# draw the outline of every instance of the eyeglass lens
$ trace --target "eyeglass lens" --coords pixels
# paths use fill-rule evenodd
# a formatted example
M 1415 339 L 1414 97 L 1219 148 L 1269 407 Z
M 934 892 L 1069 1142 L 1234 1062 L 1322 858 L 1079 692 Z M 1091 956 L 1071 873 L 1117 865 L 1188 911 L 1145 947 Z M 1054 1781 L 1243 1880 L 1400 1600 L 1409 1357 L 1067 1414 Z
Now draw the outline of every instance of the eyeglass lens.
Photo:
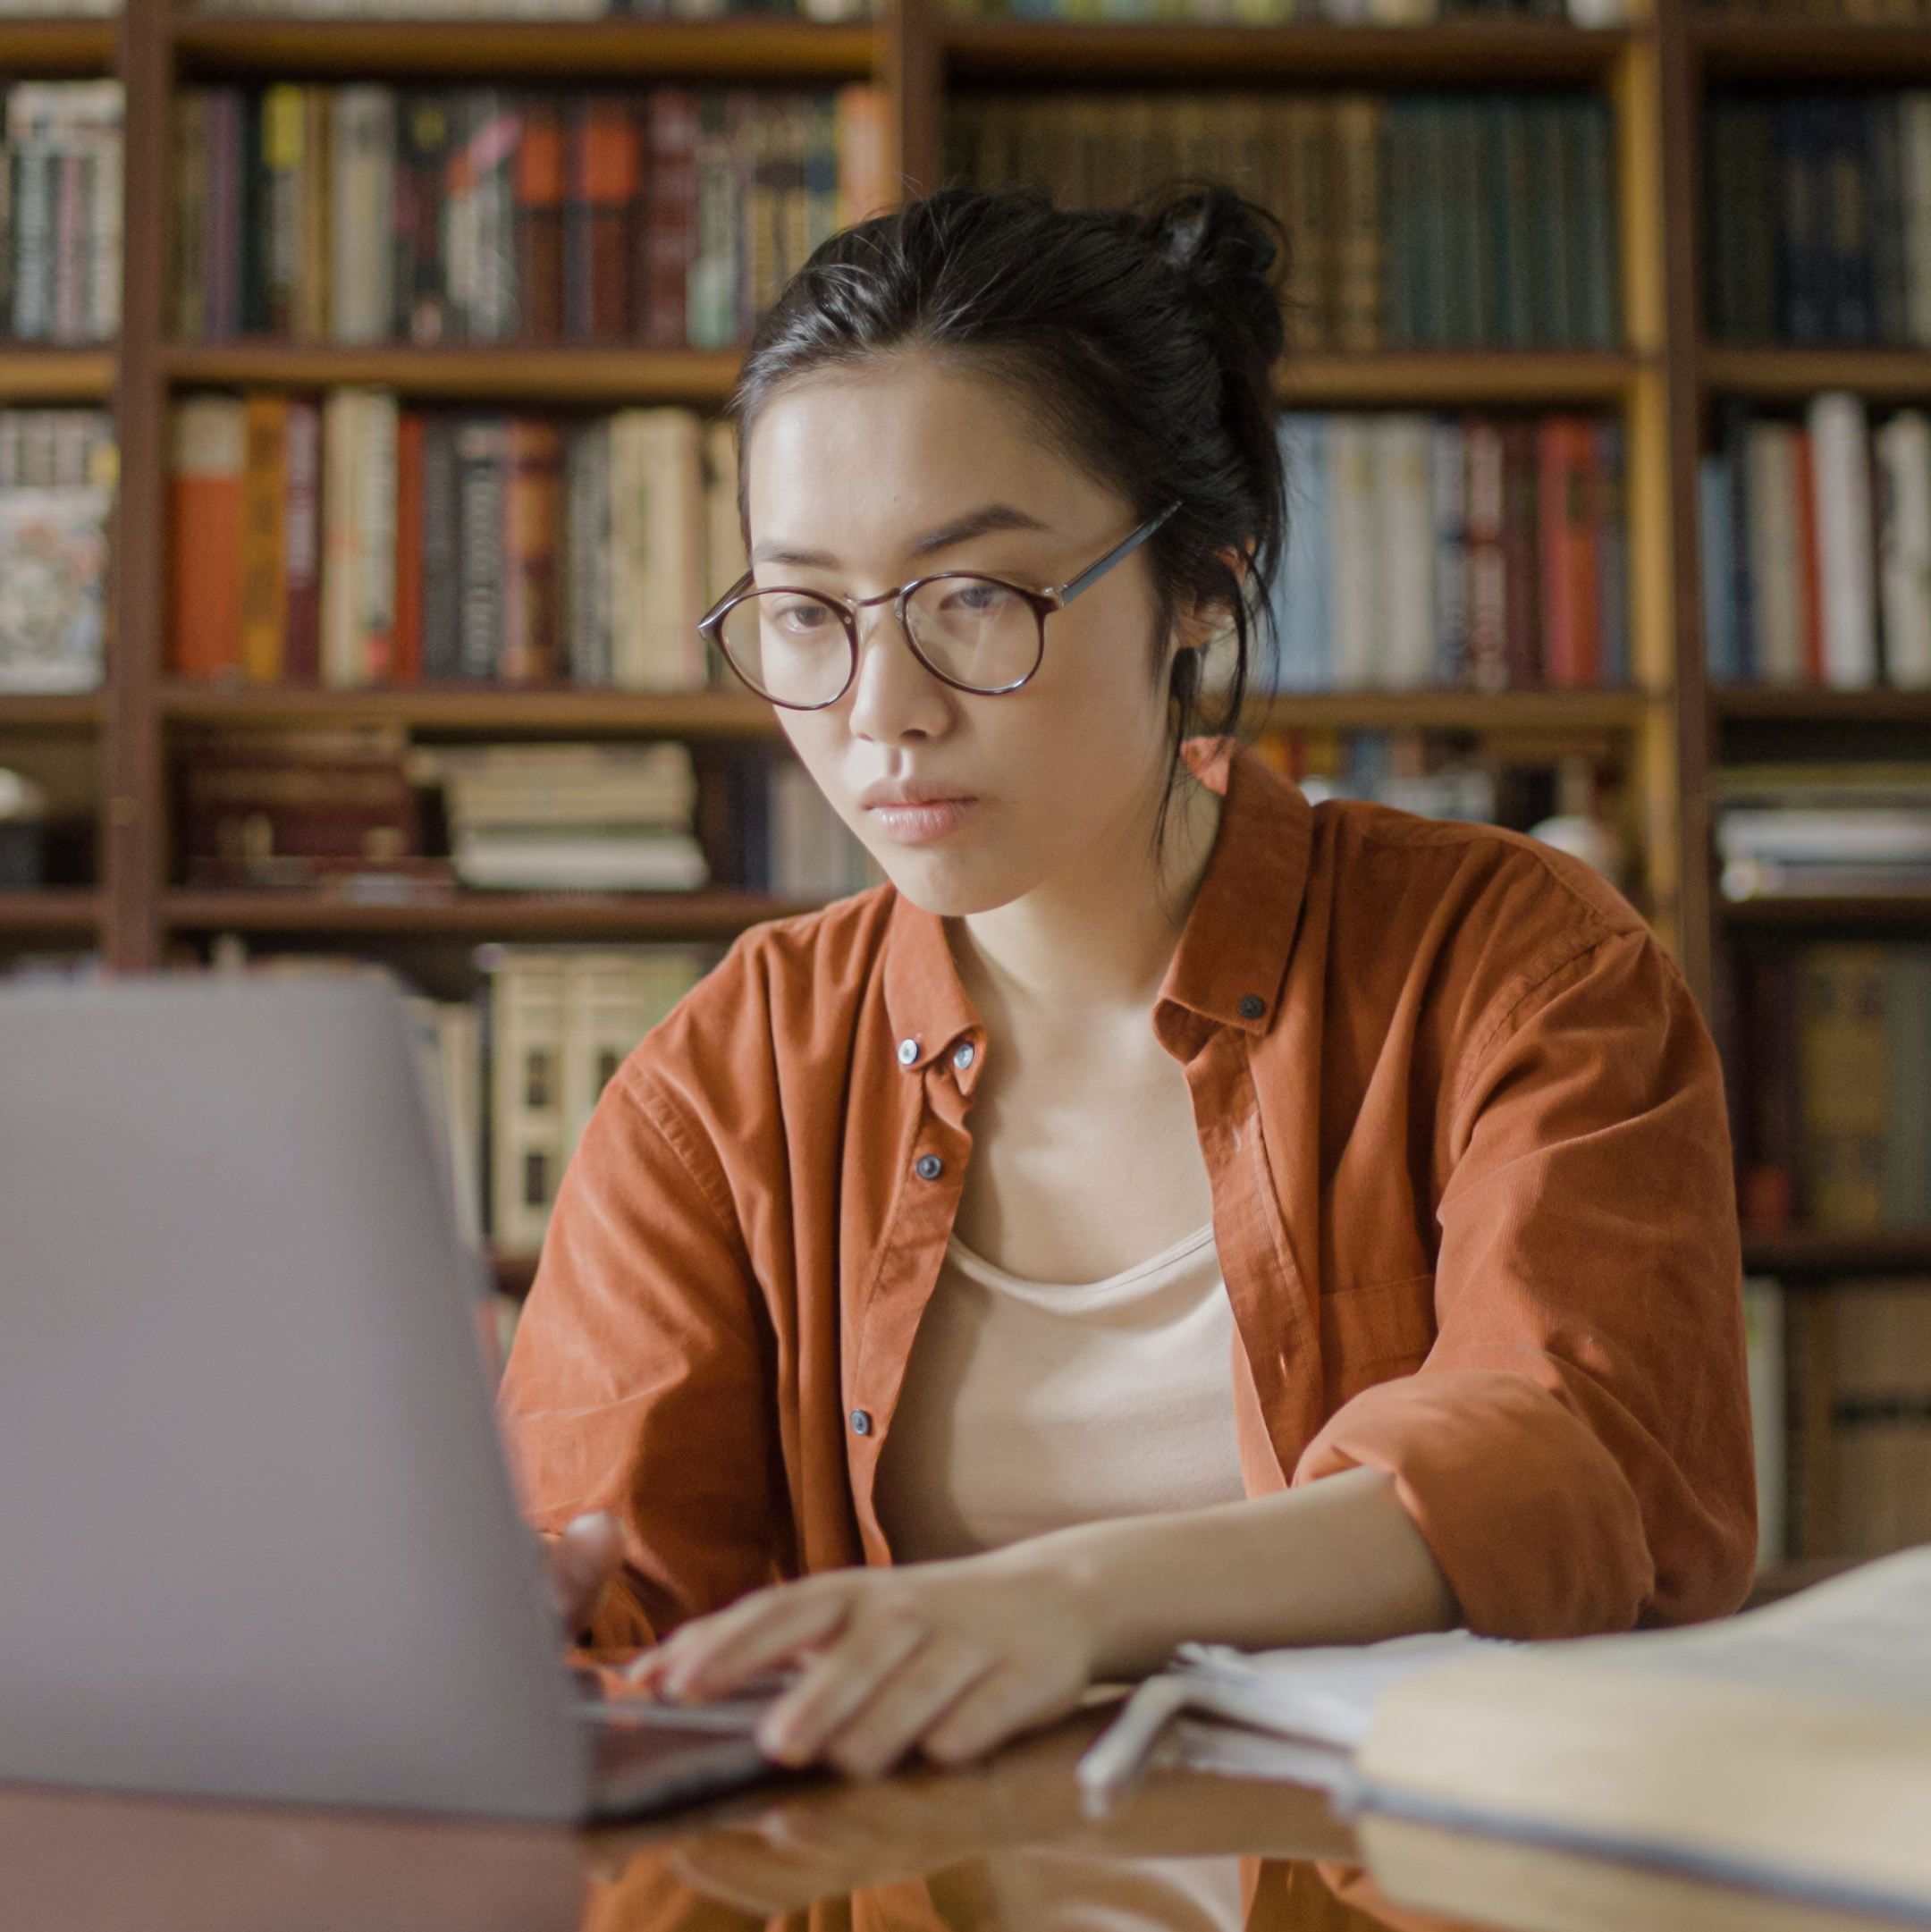
M 960 575 L 928 579 L 906 602 L 906 619 L 915 646 L 931 669 L 953 684 L 981 693 L 999 693 L 1025 681 L 1037 667 L 1043 646 L 1042 624 L 1035 609 L 1009 586 L 992 579 Z M 720 640 L 734 668 L 755 690 L 781 704 L 808 707 L 830 704 L 841 694 L 851 674 L 853 647 L 838 610 L 808 593 L 775 590 L 750 595 L 728 611 L 720 628 Z

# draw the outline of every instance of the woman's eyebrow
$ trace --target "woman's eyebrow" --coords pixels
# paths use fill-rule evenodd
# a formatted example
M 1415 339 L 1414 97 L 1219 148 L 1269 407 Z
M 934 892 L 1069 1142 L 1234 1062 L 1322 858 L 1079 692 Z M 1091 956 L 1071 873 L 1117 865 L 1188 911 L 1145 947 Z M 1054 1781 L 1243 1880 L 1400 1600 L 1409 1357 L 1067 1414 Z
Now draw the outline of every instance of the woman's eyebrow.
M 960 544 L 996 529 L 1043 530 L 1050 527 L 1028 512 L 1008 504 L 994 503 L 979 508 L 918 537 L 908 547 L 907 554 L 918 558 Z M 756 544 L 750 552 L 750 562 L 773 562 L 797 567 L 836 569 L 839 560 L 831 553 L 791 547 L 780 540 Z

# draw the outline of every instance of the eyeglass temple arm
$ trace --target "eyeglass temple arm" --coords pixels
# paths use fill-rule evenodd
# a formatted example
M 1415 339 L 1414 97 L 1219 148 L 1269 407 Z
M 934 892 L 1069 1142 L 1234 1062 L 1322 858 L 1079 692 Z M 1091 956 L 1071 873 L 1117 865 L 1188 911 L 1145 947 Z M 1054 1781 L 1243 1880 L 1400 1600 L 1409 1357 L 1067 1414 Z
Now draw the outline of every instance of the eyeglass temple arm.
M 1056 595 L 1059 604 L 1063 606 L 1092 585 L 1143 544 L 1181 507 L 1179 500 L 1176 500 L 1129 536 L 1121 544 L 1100 559 L 1079 576 L 1058 588 Z

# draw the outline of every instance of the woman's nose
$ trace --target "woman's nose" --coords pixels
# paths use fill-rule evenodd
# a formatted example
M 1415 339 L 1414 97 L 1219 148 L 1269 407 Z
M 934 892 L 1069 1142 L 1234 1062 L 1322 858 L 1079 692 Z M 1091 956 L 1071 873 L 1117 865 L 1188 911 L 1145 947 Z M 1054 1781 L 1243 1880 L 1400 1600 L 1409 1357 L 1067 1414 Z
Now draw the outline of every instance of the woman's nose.
M 888 604 L 860 610 L 858 616 L 860 645 L 849 724 L 854 735 L 885 744 L 934 738 L 947 730 L 952 717 L 952 694 L 916 657 L 893 608 Z

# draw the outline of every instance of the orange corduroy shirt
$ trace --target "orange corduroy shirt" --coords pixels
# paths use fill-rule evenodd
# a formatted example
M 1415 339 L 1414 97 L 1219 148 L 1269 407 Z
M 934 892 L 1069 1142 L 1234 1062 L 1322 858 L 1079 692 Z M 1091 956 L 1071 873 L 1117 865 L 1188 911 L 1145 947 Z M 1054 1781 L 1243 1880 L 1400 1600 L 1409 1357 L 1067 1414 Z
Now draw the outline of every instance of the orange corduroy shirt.
M 1754 1494 L 1730 1155 L 1717 1057 L 1681 975 L 1630 906 L 1584 866 L 1523 837 L 1343 801 L 1314 806 L 1252 755 L 1188 750 L 1197 771 L 1226 797 L 1215 848 L 1152 1016 L 1159 1042 L 1185 1068 L 1211 1188 L 1216 1243 L 1236 1324 L 1234 1384 L 1244 1480 L 1255 1495 L 1361 1464 L 1387 1472 L 1476 1632 L 1540 1638 L 1707 1617 L 1738 1605 L 1753 1567 Z M 503 1383 L 501 1408 L 530 1517 L 551 1531 L 587 1508 L 613 1509 L 627 1525 L 627 1565 L 593 1632 L 600 1648 L 641 1644 L 772 1579 L 892 1558 L 873 1508 L 873 1482 L 923 1310 L 936 1284 L 971 1152 L 973 1094 L 992 1050 L 957 974 L 941 921 L 887 888 L 746 933 L 611 1082 L 566 1175 Z

